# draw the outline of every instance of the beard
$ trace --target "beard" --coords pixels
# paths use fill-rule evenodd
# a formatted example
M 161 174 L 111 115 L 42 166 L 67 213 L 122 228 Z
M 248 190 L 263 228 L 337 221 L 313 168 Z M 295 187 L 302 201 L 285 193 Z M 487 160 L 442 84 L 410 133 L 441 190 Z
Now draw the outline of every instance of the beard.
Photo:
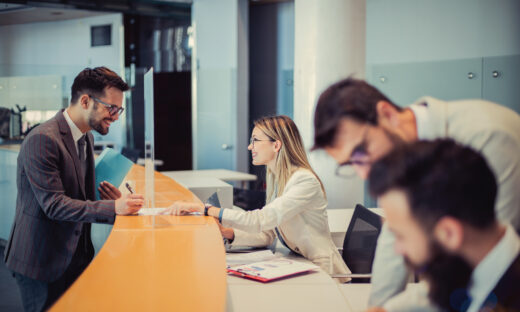
M 423 266 L 418 266 L 413 264 L 405 256 L 405 263 L 426 279 L 429 285 L 429 299 L 443 309 L 449 311 L 458 311 L 469 306 L 470 302 L 467 292 L 470 282 L 473 269 L 469 263 L 462 257 L 445 251 L 437 242 L 433 241 L 430 243 L 431 257 Z
M 90 114 L 88 118 L 88 123 L 89 127 L 93 129 L 102 135 L 106 135 L 109 131 L 109 127 L 105 128 L 103 125 L 103 121 L 112 121 L 112 119 L 110 118 L 104 118 L 98 119 L 95 113 L 97 110 L 97 103 L 95 103 L 94 109 Z

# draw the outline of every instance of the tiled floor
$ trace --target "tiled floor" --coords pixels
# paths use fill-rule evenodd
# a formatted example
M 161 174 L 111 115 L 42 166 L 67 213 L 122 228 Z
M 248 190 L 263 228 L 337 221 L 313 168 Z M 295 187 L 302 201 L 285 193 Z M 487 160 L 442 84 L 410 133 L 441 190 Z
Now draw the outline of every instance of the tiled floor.
M 4 254 L 4 246 L 0 246 L 0 311 L 12 312 L 19 311 L 23 311 L 21 299 L 18 288 L 14 279 L 11 274 L 11 272 L 7 269 L 3 260 Z

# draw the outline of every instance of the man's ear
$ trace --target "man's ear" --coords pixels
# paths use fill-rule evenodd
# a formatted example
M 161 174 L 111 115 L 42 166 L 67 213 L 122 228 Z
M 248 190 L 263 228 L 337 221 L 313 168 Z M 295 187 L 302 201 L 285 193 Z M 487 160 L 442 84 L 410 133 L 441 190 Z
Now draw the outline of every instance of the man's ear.
M 462 223 L 456 219 L 452 217 L 447 216 L 441 218 L 437 223 L 434 228 L 433 234 L 436 240 L 446 249 L 453 252 L 459 251 L 461 247 L 464 240 L 464 228 Z
M 87 109 L 88 109 L 90 102 L 90 96 L 86 94 L 82 94 L 79 100 L 79 104 L 80 104 L 82 108 Z
M 378 120 L 378 124 L 385 127 L 392 128 L 396 128 L 399 123 L 399 112 L 393 105 L 386 101 L 380 101 L 376 104 L 376 108 Z

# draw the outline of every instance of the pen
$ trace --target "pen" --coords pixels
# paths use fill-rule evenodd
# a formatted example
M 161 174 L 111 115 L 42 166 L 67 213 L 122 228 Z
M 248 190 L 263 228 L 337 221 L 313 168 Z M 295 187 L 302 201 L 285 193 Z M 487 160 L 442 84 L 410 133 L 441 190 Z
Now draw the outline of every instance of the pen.
M 127 181 L 125 184 L 125 185 L 127 189 L 128 189 L 131 194 L 135 193 L 134 192 L 132 188 L 131 187 Z

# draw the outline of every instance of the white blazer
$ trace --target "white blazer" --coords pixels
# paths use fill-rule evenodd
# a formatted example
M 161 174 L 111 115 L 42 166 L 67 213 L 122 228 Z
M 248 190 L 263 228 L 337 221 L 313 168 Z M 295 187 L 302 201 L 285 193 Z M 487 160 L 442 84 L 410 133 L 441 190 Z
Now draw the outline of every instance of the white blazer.
M 250 211 L 245 211 L 225 209 L 222 215 L 222 224 L 227 227 L 235 228 L 235 236 L 232 246 L 263 246 L 270 245 L 276 236 L 276 228 L 282 239 L 292 251 L 300 254 L 322 268 L 326 272 L 330 274 L 346 274 L 351 273 L 339 253 L 331 238 L 326 208 L 327 202 L 318 179 L 312 172 L 306 169 L 297 169 L 288 181 L 283 194 L 274 199 L 261 209 Z

